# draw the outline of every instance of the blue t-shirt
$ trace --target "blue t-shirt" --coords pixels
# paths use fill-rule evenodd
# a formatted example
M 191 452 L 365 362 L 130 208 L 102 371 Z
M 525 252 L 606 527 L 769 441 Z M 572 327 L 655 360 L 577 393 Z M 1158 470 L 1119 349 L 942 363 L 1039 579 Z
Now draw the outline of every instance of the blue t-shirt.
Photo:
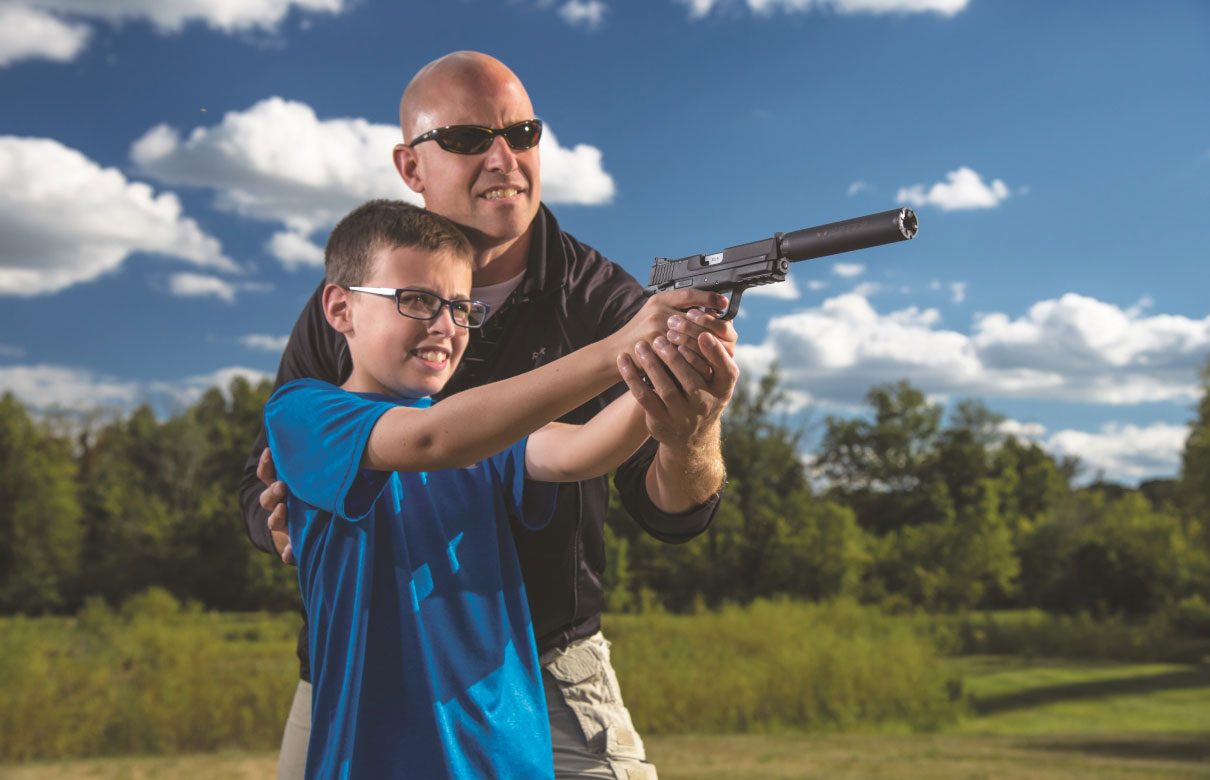
M 554 485 L 525 481 L 525 440 L 469 468 L 414 473 L 373 471 L 359 468 L 371 429 L 382 414 L 396 405 L 426 408 L 431 400 L 351 393 L 324 382 L 306 379 L 288 383 L 276 391 L 265 408 L 266 431 L 278 475 L 289 487 L 288 525 L 308 620 L 313 682 L 312 723 L 306 770 L 307 778 L 548 778 L 553 776 L 550 734 L 531 620 L 509 524 L 510 515 L 532 528 L 545 526 L 554 507 Z

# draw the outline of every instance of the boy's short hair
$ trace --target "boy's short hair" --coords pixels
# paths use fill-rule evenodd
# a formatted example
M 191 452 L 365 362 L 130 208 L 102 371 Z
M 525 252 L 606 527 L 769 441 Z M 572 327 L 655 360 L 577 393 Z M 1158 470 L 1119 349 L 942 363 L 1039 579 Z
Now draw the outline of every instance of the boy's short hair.
M 376 199 L 359 206 L 343 218 L 330 233 L 325 250 L 325 283 L 347 286 L 361 285 L 371 272 L 373 260 L 380 251 L 403 247 L 417 247 L 434 252 L 445 251 L 455 258 L 464 260 L 470 265 L 473 253 L 469 240 L 451 220 L 427 210 L 399 200 Z

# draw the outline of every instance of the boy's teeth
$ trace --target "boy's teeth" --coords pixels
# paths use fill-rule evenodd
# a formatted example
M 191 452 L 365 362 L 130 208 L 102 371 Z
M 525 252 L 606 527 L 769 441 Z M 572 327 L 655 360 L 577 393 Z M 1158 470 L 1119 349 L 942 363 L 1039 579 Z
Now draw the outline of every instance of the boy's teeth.
M 422 359 L 432 362 L 443 363 L 447 358 L 446 353 L 435 350 L 419 350 L 416 354 Z
M 500 199 L 515 196 L 518 192 L 518 190 L 514 188 L 508 188 L 504 189 L 494 189 L 489 191 L 484 195 L 488 199 Z

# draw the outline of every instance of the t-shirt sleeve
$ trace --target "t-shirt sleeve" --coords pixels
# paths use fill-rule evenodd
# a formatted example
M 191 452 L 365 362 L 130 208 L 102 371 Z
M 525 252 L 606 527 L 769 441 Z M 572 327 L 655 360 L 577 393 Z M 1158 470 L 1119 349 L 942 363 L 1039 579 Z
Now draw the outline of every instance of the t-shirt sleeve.
M 395 405 L 389 402 L 365 399 L 324 382 L 306 379 L 285 384 L 274 393 L 265 408 L 265 428 L 279 479 L 283 480 L 294 496 L 317 508 L 354 521 L 366 515 L 389 478 L 390 472 L 361 469 L 360 464 L 371 432 L 380 416 Z
M 507 449 L 487 459 L 487 463 L 504 493 L 506 508 L 509 514 L 530 530 L 541 529 L 548 524 L 553 514 L 558 486 L 554 483 L 543 482 L 527 478 L 525 471 L 525 454 L 528 438 L 516 443 Z

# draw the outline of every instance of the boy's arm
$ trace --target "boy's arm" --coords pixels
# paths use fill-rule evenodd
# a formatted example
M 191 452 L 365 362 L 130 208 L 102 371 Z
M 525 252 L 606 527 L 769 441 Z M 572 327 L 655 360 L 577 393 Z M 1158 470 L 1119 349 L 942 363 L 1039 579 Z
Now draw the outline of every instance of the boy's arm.
M 531 479 L 548 482 L 575 482 L 593 478 L 611 471 L 633 454 L 649 435 L 644 411 L 631 393 L 626 393 L 615 400 L 582 426 L 552 422 L 531 435 L 526 446 L 525 457 L 526 476 Z M 618 360 L 619 371 L 627 384 L 642 382 L 638 370 L 627 355 L 619 355 Z
M 427 409 L 395 407 L 378 419 L 370 436 L 361 465 L 370 469 L 415 472 L 469 466 L 503 449 L 598 395 L 618 380 L 617 355 L 631 352 L 636 344 L 648 342 L 666 333 L 668 317 L 687 307 L 709 305 L 714 295 L 689 288 L 652 297 L 629 323 L 613 335 L 527 373 L 505 380 L 460 392 Z

